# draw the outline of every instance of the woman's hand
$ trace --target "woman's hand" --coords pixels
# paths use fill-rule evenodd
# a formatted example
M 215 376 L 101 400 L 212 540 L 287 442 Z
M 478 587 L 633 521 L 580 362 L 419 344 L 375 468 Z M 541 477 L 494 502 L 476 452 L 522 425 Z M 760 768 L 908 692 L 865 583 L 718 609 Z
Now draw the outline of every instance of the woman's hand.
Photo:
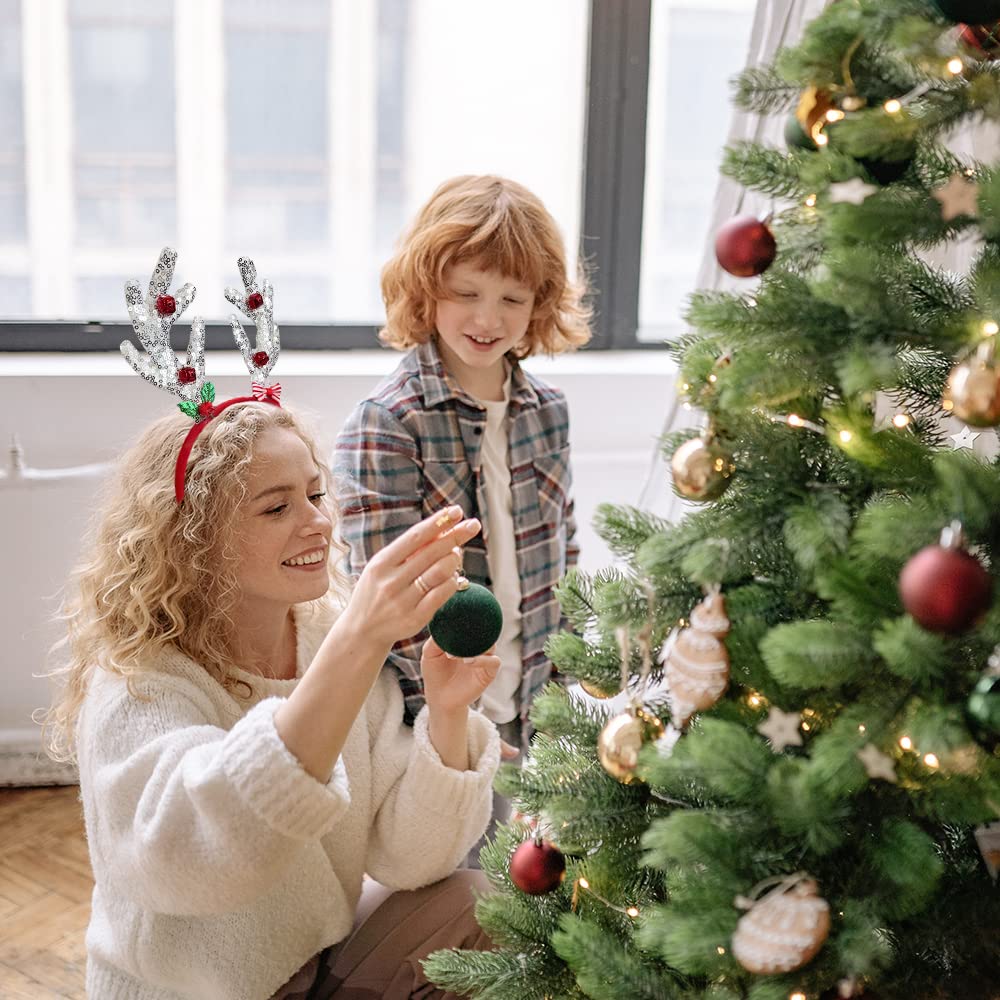
M 425 697 L 431 714 L 452 715 L 465 715 L 470 705 L 479 698 L 496 677 L 500 667 L 500 658 L 493 654 L 493 649 L 477 657 L 463 659 L 454 657 L 444 652 L 430 637 L 424 644 L 421 659 L 421 673 L 423 678 Z
M 376 554 L 367 564 L 356 584 L 344 615 L 353 619 L 374 639 L 388 647 L 421 631 L 435 613 L 457 590 L 457 580 L 462 564 L 461 547 L 481 530 L 480 522 L 475 518 L 463 520 L 461 507 L 454 506 L 424 519 Z

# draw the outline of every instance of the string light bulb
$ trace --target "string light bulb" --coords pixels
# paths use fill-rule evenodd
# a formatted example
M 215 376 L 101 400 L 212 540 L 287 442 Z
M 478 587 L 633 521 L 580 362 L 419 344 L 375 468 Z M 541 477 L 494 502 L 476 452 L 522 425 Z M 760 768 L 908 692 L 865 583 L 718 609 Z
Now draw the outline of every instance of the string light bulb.
M 848 430 L 841 430 L 839 433 L 839 437 L 841 442 L 847 444 L 852 440 L 853 436 L 852 432 Z
M 910 421 L 910 417 L 907 414 L 902 413 L 894 415 L 892 422 L 895 427 L 902 429 L 909 425 Z
M 581 877 L 577 880 L 580 886 L 585 889 L 589 889 L 590 885 L 589 881 L 585 877 Z
M 904 750 L 908 751 L 913 748 L 913 743 L 910 737 L 905 735 L 899 739 L 899 743 L 900 747 Z
M 791 427 L 800 427 L 804 426 L 804 420 L 798 415 L 793 413 L 788 415 L 787 422 Z
M 805 205 L 810 208 L 814 207 L 817 203 L 817 194 L 809 194 L 805 200 Z
M 947 70 L 951 75 L 956 76 L 962 72 L 964 68 L 964 64 L 962 59 L 958 57 L 953 57 L 947 64 Z
M 1000 333 L 1000 325 L 995 321 L 991 320 L 985 322 L 983 325 L 983 333 L 988 336 L 994 336 L 998 333 Z
M 627 915 L 633 918 L 638 917 L 640 912 L 638 908 L 634 906 L 629 906 L 626 910 Z
M 884 103 L 884 110 L 890 114 L 894 114 L 899 113 L 902 109 L 902 103 L 897 99 L 890 99 Z
M 725 947 L 721 946 L 717 946 L 717 952 L 720 956 L 725 954 L 727 952 L 726 951 Z
M 789 995 L 789 1000 L 807 1000 L 806 994 L 800 991 L 795 991 Z
M 831 109 L 826 112 L 825 116 L 828 123 L 834 123 L 843 120 L 846 116 L 842 110 L 836 109 Z
M 817 146 L 826 146 L 829 141 L 828 137 L 822 132 L 815 136 L 814 141 Z
M 940 766 L 940 762 L 937 756 L 932 753 L 927 753 L 923 759 L 925 765 L 930 768 L 937 768 Z

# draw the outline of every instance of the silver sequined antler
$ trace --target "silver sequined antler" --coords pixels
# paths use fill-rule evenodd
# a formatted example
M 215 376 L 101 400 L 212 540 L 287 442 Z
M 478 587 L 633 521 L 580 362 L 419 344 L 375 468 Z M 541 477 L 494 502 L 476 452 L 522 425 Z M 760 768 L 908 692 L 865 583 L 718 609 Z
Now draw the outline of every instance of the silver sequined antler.
M 235 288 L 227 287 L 224 294 L 228 301 L 254 322 L 256 329 L 256 341 L 252 351 L 240 320 L 233 314 L 230 318 L 234 338 L 252 377 L 259 379 L 262 385 L 267 385 L 267 377 L 276 363 L 280 350 L 280 334 L 273 315 L 273 287 L 266 278 L 259 287 L 256 269 L 252 260 L 241 258 L 237 262 L 244 288 L 242 293 Z
M 142 378 L 182 399 L 181 409 L 195 418 L 198 404 L 209 399 L 215 393 L 210 383 L 204 383 L 204 321 L 198 317 L 193 319 L 185 363 L 181 365 L 170 344 L 170 332 L 175 322 L 195 298 L 196 290 L 190 283 L 183 285 L 174 296 L 168 293 L 178 253 L 170 248 L 164 248 L 149 282 L 147 294 L 143 295 L 139 282 L 131 280 L 126 283 L 125 294 L 129 315 L 136 334 L 147 354 L 142 356 L 131 341 L 123 341 L 119 348 L 130 365 Z

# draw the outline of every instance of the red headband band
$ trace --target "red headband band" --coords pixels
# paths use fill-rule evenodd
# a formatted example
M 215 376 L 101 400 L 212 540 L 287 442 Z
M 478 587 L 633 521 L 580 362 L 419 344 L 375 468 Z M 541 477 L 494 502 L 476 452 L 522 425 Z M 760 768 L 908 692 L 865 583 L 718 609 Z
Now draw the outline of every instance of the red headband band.
M 185 438 L 176 461 L 174 481 L 176 502 L 180 504 L 184 498 L 187 464 L 194 445 L 201 433 L 208 425 L 211 420 L 232 405 L 244 402 L 268 402 L 280 408 L 281 387 L 279 383 L 268 385 L 252 382 L 252 396 L 235 397 L 216 405 L 209 400 L 204 402 L 198 407 L 200 418 L 191 428 Z

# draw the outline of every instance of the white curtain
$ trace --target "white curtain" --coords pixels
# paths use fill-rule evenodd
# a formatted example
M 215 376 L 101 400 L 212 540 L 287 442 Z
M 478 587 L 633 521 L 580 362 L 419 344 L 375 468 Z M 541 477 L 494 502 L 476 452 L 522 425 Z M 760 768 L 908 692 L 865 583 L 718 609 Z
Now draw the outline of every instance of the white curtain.
M 780 48 L 797 43 L 803 29 L 826 5 L 829 0 L 760 0 L 757 6 L 746 66 L 758 66 L 770 63 Z M 748 192 L 730 179 L 722 177 L 717 191 L 708 239 L 704 248 L 696 289 L 746 289 L 753 286 L 744 279 L 731 278 L 718 266 L 714 253 L 714 233 L 726 220 L 744 212 L 766 215 L 770 200 L 754 192 Z M 673 494 L 668 463 L 656 447 L 650 466 L 650 470 L 638 501 L 639 507 L 671 520 L 677 520 L 689 505 Z M 1000 127 L 978 123 L 961 130 L 947 140 L 947 145 L 961 157 L 994 163 L 1000 156 Z M 744 112 L 736 109 L 727 142 L 753 141 L 782 148 L 785 115 L 763 116 Z M 924 256 L 934 265 L 960 272 L 967 269 L 980 244 L 978 238 L 970 238 L 938 248 Z M 684 408 L 675 386 L 671 386 L 671 405 L 663 429 L 664 434 L 701 424 L 700 414 Z M 985 454 L 992 447 L 985 444 L 976 450 Z

